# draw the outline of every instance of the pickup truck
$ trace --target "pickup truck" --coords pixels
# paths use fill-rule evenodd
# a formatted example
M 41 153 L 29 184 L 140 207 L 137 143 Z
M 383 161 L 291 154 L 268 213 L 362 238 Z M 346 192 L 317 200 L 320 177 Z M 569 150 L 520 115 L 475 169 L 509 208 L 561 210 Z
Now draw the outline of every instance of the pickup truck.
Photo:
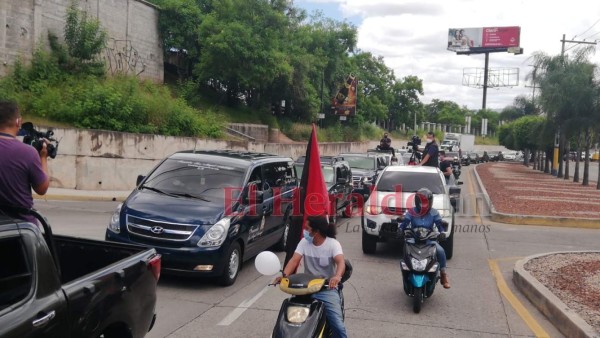
M 0 212 L 0 317 L 0 338 L 46 337 L 88 337 L 97 338 L 128 337 L 132 338 L 143 337 L 152 327 L 156 318 L 155 311 L 157 283 L 160 275 L 161 258 L 154 249 L 149 249 L 139 246 L 53 235 L 50 227 L 42 216 L 34 210 L 27 210 L 29 214 L 34 215 L 43 226 L 43 233 L 37 225 L 10 217 L 6 212 Z

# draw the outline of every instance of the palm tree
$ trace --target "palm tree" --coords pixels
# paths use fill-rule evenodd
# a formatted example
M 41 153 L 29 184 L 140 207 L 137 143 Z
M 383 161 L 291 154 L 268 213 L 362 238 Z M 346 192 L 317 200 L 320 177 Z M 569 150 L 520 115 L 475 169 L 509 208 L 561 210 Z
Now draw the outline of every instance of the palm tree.
M 588 61 L 588 55 L 593 52 L 593 48 L 580 49 L 572 58 L 567 55 L 549 56 L 543 53 L 534 54 L 535 64 L 538 68 L 536 80 L 541 90 L 540 97 L 540 105 L 547 114 L 548 120 L 554 125 L 560 136 L 559 169 L 557 177 L 562 178 L 564 169 L 564 178 L 569 179 L 568 161 L 565 166 L 563 161 L 568 151 L 570 138 L 576 136 L 578 128 L 573 126 L 590 126 L 595 124 L 595 114 L 597 98 L 597 85 L 594 80 L 594 74 L 596 66 Z M 586 148 L 590 146 L 590 127 L 584 127 Z M 589 163 L 584 168 L 583 186 L 588 184 L 589 170 Z

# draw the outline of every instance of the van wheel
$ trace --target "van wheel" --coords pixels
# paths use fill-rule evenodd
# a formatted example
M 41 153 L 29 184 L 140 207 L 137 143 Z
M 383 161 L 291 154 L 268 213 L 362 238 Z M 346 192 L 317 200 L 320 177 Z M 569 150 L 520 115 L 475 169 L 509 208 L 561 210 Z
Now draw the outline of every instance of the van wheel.
M 376 251 L 377 241 L 377 237 L 370 235 L 368 235 L 363 229 L 362 236 L 362 247 L 363 253 L 368 254 L 374 254 Z
M 241 249 L 239 243 L 233 242 L 230 247 L 225 262 L 225 267 L 222 274 L 219 278 L 219 284 L 223 286 L 229 286 L 233 284 L 237 278 L 241 267 L 242 261 L 242 256 Z
M 284 218 L 284 223 L 283 232 L 282 236 L 280 240 L 276 245 L 274 249 L 277 251 L 280 251 L 285 252 L 287 248 L 287 242 L 289 234 L 291 222 L 291 218 L 288 213 Z

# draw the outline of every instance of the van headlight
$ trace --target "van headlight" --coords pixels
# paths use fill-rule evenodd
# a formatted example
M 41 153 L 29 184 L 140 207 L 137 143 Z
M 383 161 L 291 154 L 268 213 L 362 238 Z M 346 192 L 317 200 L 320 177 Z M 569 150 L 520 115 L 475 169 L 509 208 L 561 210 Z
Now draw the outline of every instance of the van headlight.
M 382 212 L 382 208 L 380 207 L 375 205 L 367 204 L 366 207 L 366 212 L 371 215 L 378 215 Z
M 124 203 L 120 203 L 111 217 L 108 227 L 108 229 L 116 233 L 120 233 L 120 215 L 123 204 Z
M 307 318 L 309 314 L 310 310 L 308 307 L 296 306 L 289 306 L 287 309 L 287 318 L 290 323 L 299 324 L 299 323 L 303 323 Z
M 223 218 L 209 229 L 199 241 L 196 246 L 203 247 L 218 247 L 222 245 L 227 237 L 228 232 L 231 222 L 231 218 Z

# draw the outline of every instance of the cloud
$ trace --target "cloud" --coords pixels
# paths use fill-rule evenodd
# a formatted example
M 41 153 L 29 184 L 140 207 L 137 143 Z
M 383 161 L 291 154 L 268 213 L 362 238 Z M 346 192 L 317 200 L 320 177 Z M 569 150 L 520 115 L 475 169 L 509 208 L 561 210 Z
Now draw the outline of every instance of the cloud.
M 566 34 L 567 39 L 584 32 L 600 17 L 600 2 L 590 2 L 586 0 L 570 0 L 568 6 L 558 2 L 547 2 L 516 0 L 437 0 L 412 1 L 394 0 L 303 0 L 314 2 L 336 4 L 344 17 L 359 17 L 358 32 L 358 47 L 362 50 L 383 56 L 386 63 L 399 78 L 413 74 L 423 80 L 425 94 L 423 101 L 428 102 L 432 99 L 452 100 L 476 110 L 482 106 L 482 90 L 462 86 L 464 68 L 484 68 L 484 55 L 458 55 L 446 50 L 448 29 L 452 27 L 488 27 L 521 26 L 520 46 L 524 48 L 524 54 L 492 53 L 489 58 L 490 68 L 519 68 L 519 84 L 516 88 L 488 89 L 487 107 L 499 109 L 511 104 L 517 95 L 531 95 L 532 89 L 525 87 L 527 74 L 531 72 L 532 56 L 534 52 L 541 51 L 551 55 L 560 54 L 562 34 Z M 588 36 L 600 39 L 600 28 L 600 24 L 576 39 Z M 593 62 L 600 63 L 600 52 L 592 57 Z M 567 49 L 573 45 L 567 44 Z
M 386 1 L 354 1 L 350 0 L 341 4 L 342 12 L 348 15 L 360 15 L 364 17 L 379 17 L 400 15 L 404 14 L 425 15 L 440 15 L 444 13 L 440 6 L 433 3 L 421 2 L 405 2 L 405 3 L 394 0 Z

